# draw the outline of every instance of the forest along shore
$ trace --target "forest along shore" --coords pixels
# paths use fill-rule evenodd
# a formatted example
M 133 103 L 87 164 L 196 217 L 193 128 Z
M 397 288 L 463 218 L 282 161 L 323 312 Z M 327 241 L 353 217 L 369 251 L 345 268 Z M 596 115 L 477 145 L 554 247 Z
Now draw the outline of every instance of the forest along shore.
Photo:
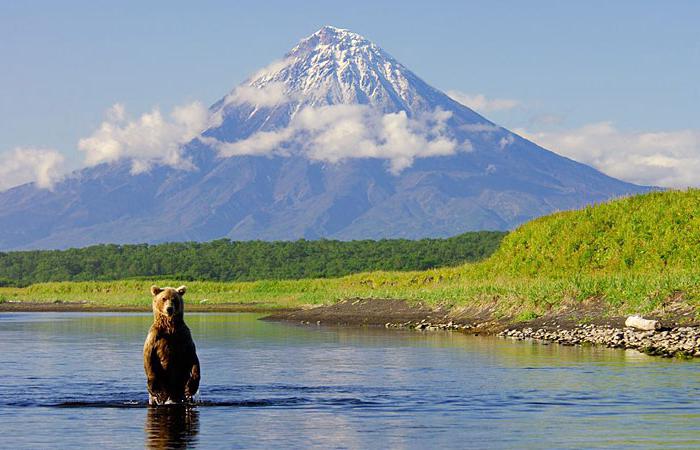
M 556 343 L 564 345 L 598 345 L 612 348 L 633 349 L 650 355 L 686 358 L 700 357 L 700 324 L 687 322 L 688 312 L 676 311 L 659 318 L 662 325 L 660 329 L 652 331 L 635 330 L 624 326 L 625 317 L 603 317 L 595 304 L 588 304 L 585 309 L 571 310 L 525 322 L 514 322 L 512 318 L 495 319 L 487 307 L 480 310 L 470 308 L 434 309 L 419 303 L 412 304 L 403 300 L 351 299 L 332 305 L 306 309 L 275 312 L 262 320 L 293 322 L 308 325 L 383 326 L 387 328 L 408 329 L 427 332 L 449 330 L 478 335 L 492 335 L 517 340 L 532 340 L 544 343 Z

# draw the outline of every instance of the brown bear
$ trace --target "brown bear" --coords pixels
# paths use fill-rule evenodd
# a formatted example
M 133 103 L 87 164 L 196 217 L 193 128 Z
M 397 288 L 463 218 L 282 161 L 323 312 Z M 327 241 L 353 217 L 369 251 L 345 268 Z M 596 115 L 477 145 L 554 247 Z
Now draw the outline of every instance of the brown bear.
M 184 309 L 183 296 L 186 291 L 186 287 L 182 286 L 176 289 L 168 287 L 162 289 L 156 286 L 151 286 L 151 292 L 153 296 L 152 305 L 154 320 L 144 345 L 143 355 L 149 395 L 149 404 L 159 405 L 169 403 L 181 403 L 191 401 L 198 390 L 200 379 L 200 368 L 195 346 L 189 329 L 184 321 Z

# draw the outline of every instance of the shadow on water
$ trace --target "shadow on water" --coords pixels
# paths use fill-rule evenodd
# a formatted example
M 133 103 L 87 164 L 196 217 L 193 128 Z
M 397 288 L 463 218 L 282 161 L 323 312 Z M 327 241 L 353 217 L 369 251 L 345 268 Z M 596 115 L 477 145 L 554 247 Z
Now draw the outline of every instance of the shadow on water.
M 172 405 L 170 406 L 148 407 L 145 422 L 146 444 L 146 448 L 151 449 L 183 449 L 197 444 L 197 435 L 199 431 L 199 413 L 196 408 L 179 405 Z

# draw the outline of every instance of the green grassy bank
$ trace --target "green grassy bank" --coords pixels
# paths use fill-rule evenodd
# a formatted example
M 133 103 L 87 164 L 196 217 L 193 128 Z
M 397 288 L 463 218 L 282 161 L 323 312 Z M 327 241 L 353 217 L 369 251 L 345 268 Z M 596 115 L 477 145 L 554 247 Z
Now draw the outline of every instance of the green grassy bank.
M 497 251 L 486 261 L 454 267 L 411 272 L 372 272 L 350 275 L 339 278 L 234 282 L 189 281 L 187 300 L 194 305 L 206 300 L 207 305 L 238 303 L 255 304 L 262 309 L 295 307 L 313 304 L 328 304 L 346 298 L 398 298 L 451 307 L 490 308 L 495 315 L 525 320 L 593 300 L 610 315 L 634 313 L 659 313 L 671 307 L 683 307 L 697 312 L 700 295 L 700 270 L 697 266 L 700 248 L 700 190 L 658 192 L 622 199 L 576 211 L 557 213 L 525 224 L 505 237 Z M 151 280 L 121 280 L 123 281 L 41 283 L 22 288 L 0 287 L 0 301 L 89 301 L 91 305 L 114 307 L 143 305 L 146 310 L 151 302 L 148 292 Z M 179 285 L 181 280 L 158 280 L 160 285 Z

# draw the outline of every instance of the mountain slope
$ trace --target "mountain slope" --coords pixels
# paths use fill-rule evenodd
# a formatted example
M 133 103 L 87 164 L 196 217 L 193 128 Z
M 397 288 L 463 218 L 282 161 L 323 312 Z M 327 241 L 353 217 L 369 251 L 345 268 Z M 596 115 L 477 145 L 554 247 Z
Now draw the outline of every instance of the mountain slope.
M 511 228 L 534 217 L 648 190 L 607 176 L 591 168 L 548 151 L 496 125 L 427 84 L 371 42 L 347 30 L 325 27 L 302 41 L 283 58 L 255 74 L 211 107 L 211 126 L 181 150 L 183 159 L 192 161 L 193 171 L 159 164 L 146 173 L 133 174 L 128 159 L 83 169 L 57 184 L 51 192 L 29 184 L 0 193 L 0 249 L 71 247 L 104 242 L 124 243 L 214 239 L 221 237 L 268 240 L 329 237 L 341 239 L 448 236 L 471 230 Z

